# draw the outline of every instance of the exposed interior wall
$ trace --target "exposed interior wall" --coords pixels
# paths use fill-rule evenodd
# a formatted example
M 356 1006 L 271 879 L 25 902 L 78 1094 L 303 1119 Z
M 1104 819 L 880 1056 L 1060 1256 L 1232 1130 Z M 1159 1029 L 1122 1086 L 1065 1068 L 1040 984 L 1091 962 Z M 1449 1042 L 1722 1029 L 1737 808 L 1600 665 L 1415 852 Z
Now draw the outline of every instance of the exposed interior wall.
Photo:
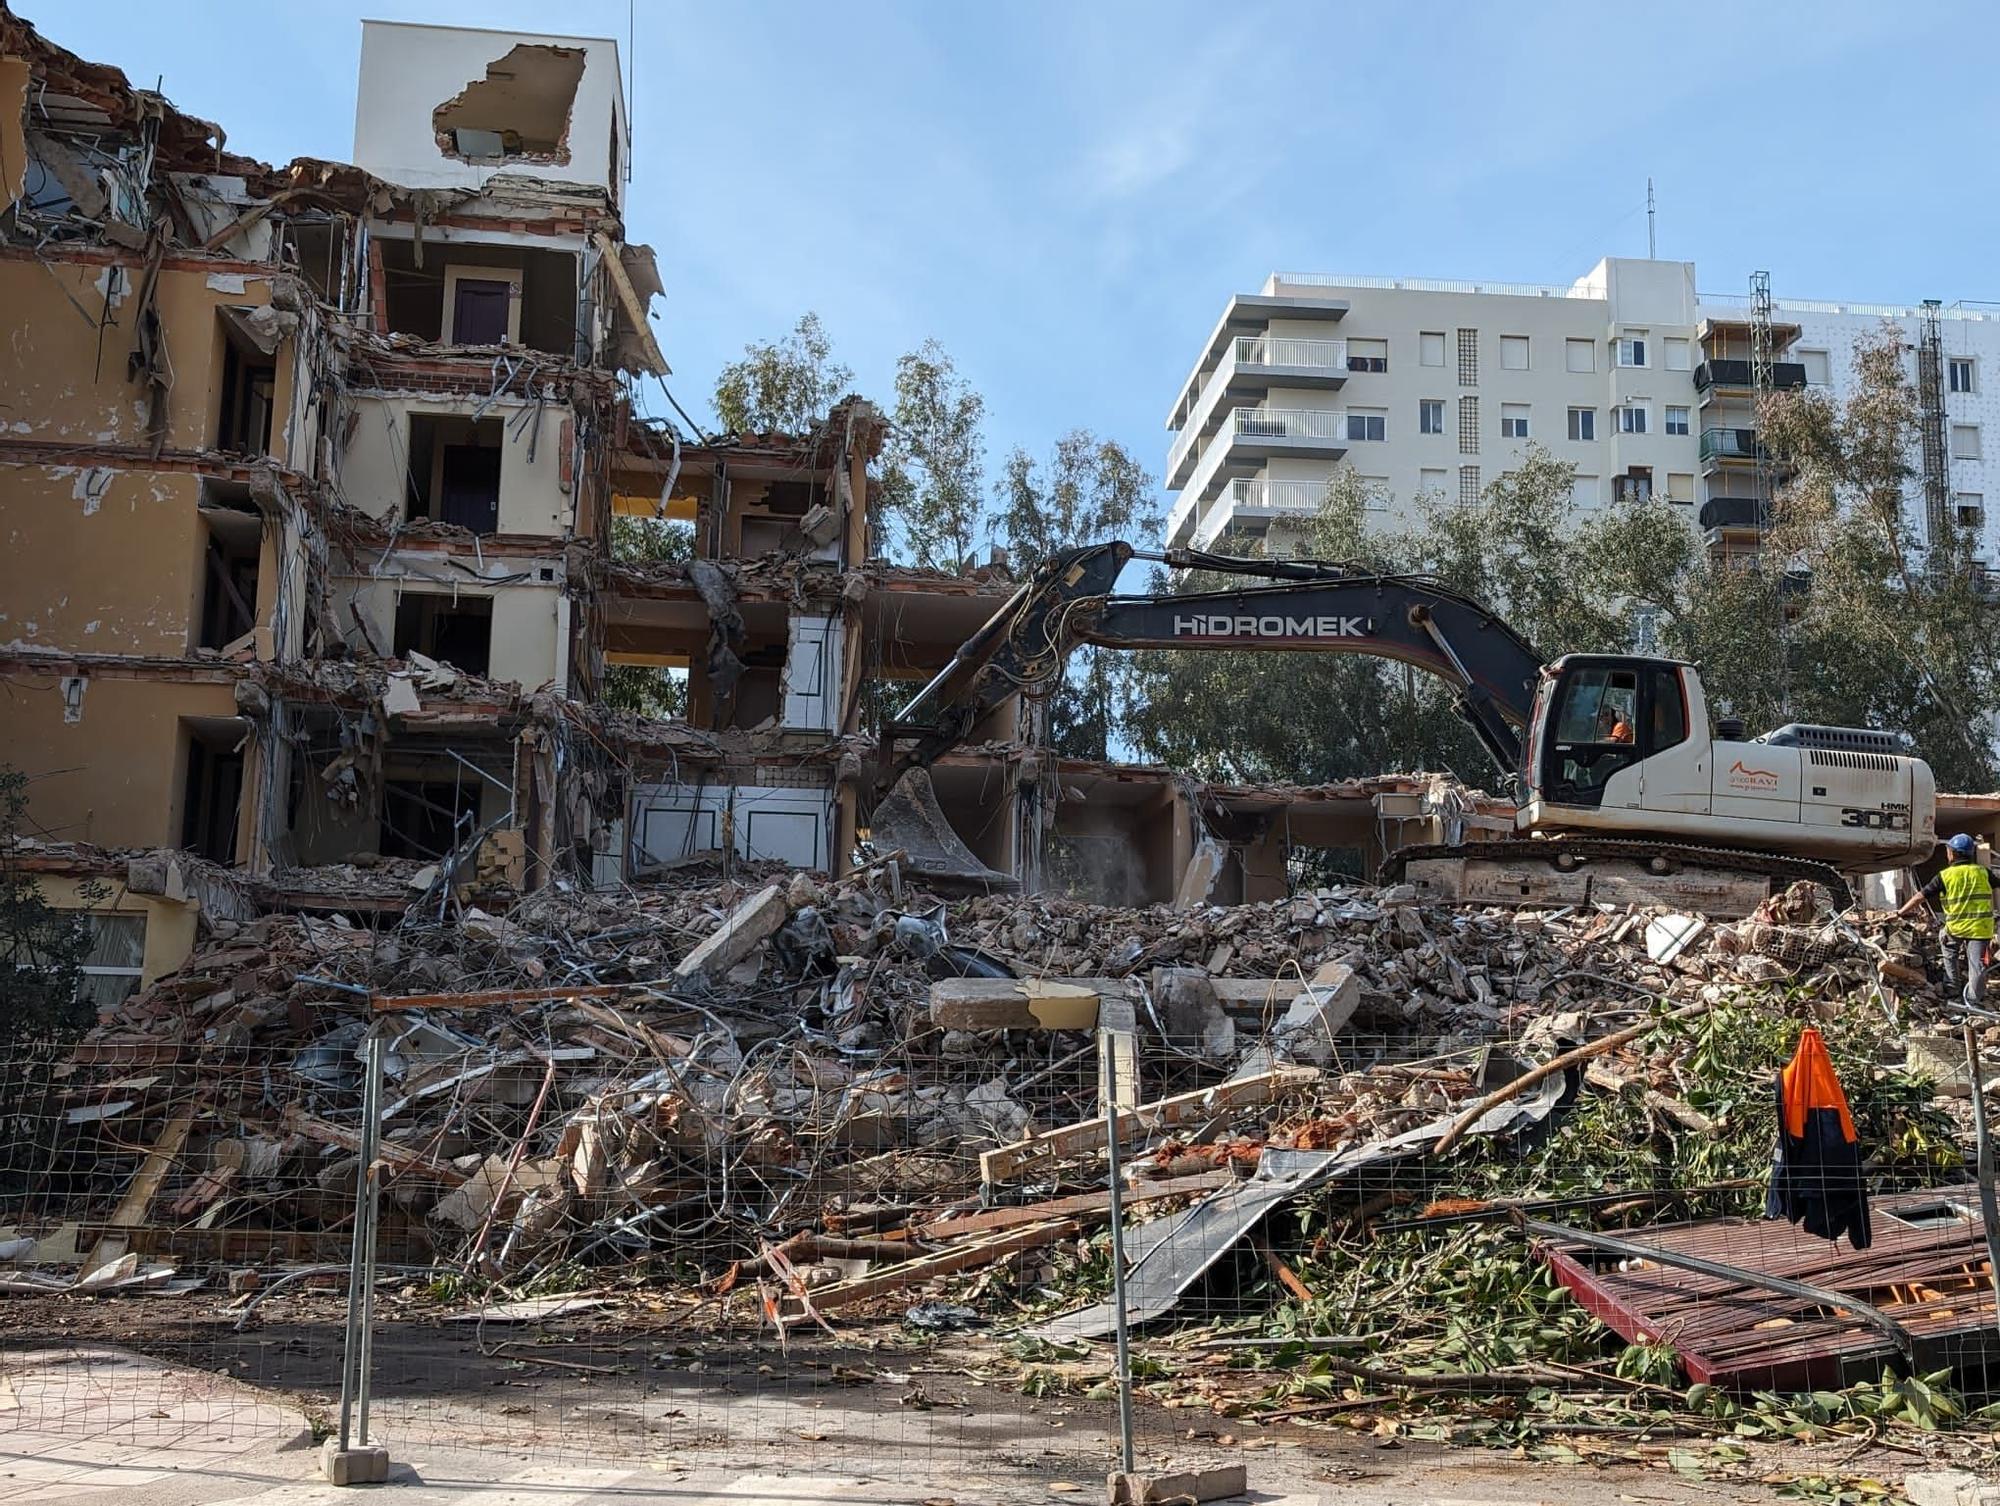
M 75 721 L 67 720 L 62 675 L 21 670 L 11 673 L 0 693 L 0 718 L 4 718 L 7 760 L 29 777 L 29 833 L 53 839 L 90 842 L 108 846 L 180 846 L 189 735 L 182 718 L 231 719 L 237 716 L 233 690 L 227 685 L 98 676 L 85 681 Z
M 362 397 L 356 400 L 358 419 L 340 463 L 341 490 L 349 502 L 388 523 L 403 517 L 409 493 L 409 451 L 412 413 L 470 419 L 482 400 L 470 398 L 411 399 Z M 516 430 L 512 423 L 525 404 L 505 400 L 487 405 L 485 416 L 502 420 L 498 532 L 505 533 L 560 535 L 571 516 L 571 499 L 564 489 L 560 459 L 562 431 L 572 416 L 567 404 L 547 404 L 540 418 L 541 430 L 532 462 L 528 457 L 534 419 Z
M 136 445 L 146 442 L 150 407 L 146 390 L 126 378 L 143 267 L 137 259 L 101 263 L 0 255 L 0 309 L 47 311 L 43 316 L 14 320 L 0 349 L 0 390 L 8 394 L 9 406 L 0 416 L 0 434 L 91 445 Z M 262 306 L 270 301 L 271 281 L 255 271 L 166 266 L 162 267 L 155 299 L 174 382 L 167 404 L 166 448 L 189 450 L 211 448 L 218 436 L 225 341 L 217 311 L 220 306 Z M 291 406 L 293 375 L 289 340 L 279 347 L 273 394 L 272 452 L 289 464 L 287 415 Z
M 740 857 L 781 861 L 809 869 L 827 870 L 832 860 L 833 804 L 831 788 L 803 770 L 783 784 L 767 785 L 734 782 L 718 775 L 716 780 L 641 784 L 635 789 L 631 806 L 629 871 L 640 873 L 697 853 L 732 849 Z
M 414 240 L 377 237 L 386 281 L 388 328 L 393 332 L 410 334 L 435 343 L 443 340 L 448 271 L 453 268 L 492 268 L 497 272 L 518 271 L 522 277 L 518 314 L 518 342 L 528 348 L 566 356 L 575 354 L 579 259 L 573 252 L 538 247 L 488 244 L 450 238 L 449 233 L 433 229 L 426 234 L 422 267 L 416 265 Z
M 1077 893 L 1103 903 L 1137 905 L 1171 902 L 1186 860 L 1176 861 L 1174 809 L 1179 801 L 1170 785 L 1134 803 L 1115 804 L 1102 800 L 1063 800 L 1056 804 L 1054 823 L 1043 857 L 1044 884 L 1053 891 Z
M 5 549 L 0 551 L 0 642 L 81 652 L 181 656 L 198 634 L 206 533 L 198 514 L 201 485 L 194 475 L 78 465 L 8 467 Z M 21 328 L 33 329 L 48 321 L 34 321 Z
M 499 172 L 607 187 L 619 199 L 626 150 L 617 47 L 615 41 L 372 21 L 364 21 L 353 155 L 354 163 L 393 183 L 411 187 L 478 187 Z M 523 44 L 533 48 L 582 49 L 584 66 L 567 113 L 566 161 L 555 161 L 545 152 L 482 161 L 455 159 L 439 146 L 439 107 L 463 99 L 472 84 L 502 83 L 512 49 Z M 545 103 L 526 103 L 515 126 L 545 133 L 550 110 Z M 545 98 L 565 82 L 560 75 L 540 79 L 537 93 Z M 511 116 L 504 110 L 490 116 L 490 127 L 505 128 Z M 489 86 L 477 108 L 503 98 Z
M 462 801 L 482 827 L 504 818 L 512 803 L 508 792 L 418 739 L 398 745 L 392 741 L 384 751 L 380 781 L 365 782 L 360 799 L 351 805 L 327 798 L 325 783 L 318 777 L 324 758 L 304 759 L 287 804 L 292 860 L 305 866 L 346 862 L 383 854 L 384 847 L 397 845 L 396 832 L 385 832 L 385 812 L 395 827 L 395 810 L 406 809 L 407 794 L 390 799 L 388 786 L 422 786 L 450 792 L 432 803 L 456 810 Z M 501 746 L 460 744 L 457 751 L 504 782 L 508 772 L 507 754 Z M 425 858 L 443 855 L 432 850 L 407 854 Z M 419 833 L 407 828 L 400 831 L 405 842 Z
M 140 986 L 147 986 L 182 965 L 192 953 L 197 937 L 200 909 L 197 901 L 131 894 L 120 880 L 99 880 L 109 890 L 102 899 L 92 902 L 83 892 L 90 880 L 54 875 L 35 875 L 43 900 L 57 910 L 87 910 L 93 913 L 140 915 L 147 920 Z

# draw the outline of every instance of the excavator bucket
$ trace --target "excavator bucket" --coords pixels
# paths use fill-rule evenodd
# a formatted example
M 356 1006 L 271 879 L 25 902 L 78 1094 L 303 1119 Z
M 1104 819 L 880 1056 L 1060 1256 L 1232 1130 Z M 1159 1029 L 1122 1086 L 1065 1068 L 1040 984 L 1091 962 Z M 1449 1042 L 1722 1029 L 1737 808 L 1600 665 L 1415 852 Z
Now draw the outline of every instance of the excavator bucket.
M 878 854 L 901 850 L 905 855 L 904 870 L 938 887 L 979 892 L 1013 891 L 1019 888 L 1017 879 L 986 866 L 957 835 L 939 805 L 928 770 L 913 766 L 879 802 L 869 826 L 870 843 Z

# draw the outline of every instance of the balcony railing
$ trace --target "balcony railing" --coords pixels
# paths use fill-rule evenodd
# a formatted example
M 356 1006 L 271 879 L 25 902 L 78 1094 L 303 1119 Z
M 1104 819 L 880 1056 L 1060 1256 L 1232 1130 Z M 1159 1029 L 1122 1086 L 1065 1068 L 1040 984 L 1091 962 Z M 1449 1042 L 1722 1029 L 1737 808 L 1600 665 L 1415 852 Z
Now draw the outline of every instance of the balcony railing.
M 1237 337 L 1233 347 L 1234 360 L 1239 367 L 1282 367 L 1340 373 L 1350 369 L 1346 340 L 1261 335 Z
M 1699 456 L 1704 460 L 1755 459 L 1757 453 L 1756 430 L 1749 428 L 1709 428 L 1702 431 L 1699 444 Z
M 1694 383 L 1698 390 L 1706 391 L 1713 387 L 1750 388 L 1753 381 L 1752 361 L 1729 358 L 1718 358 L 1701 362 L 1694 371 Z M 1808 385 L 1804 363 L 1777 362 L 1772 364 L 1772 385 L 1775 390 L 1798 390 Z
M 1712 497 L 1701 506 L 1698 515 L 1698 524 L 1704 531 L 1721 530 L 1762 530 L 1768 526 L 1768 505 L 1759 499 L 1740 497 Z
M 1347 414 L 1342 410 L 1254 409 L 1237 408 L 1231 413 L 1230 430 L 1236 439 L 1301 439 L 1346 441 L 1347 437 Z
M 1230 483 L 1222 495 L 1223 502 L 1232 508 L 1243 509 L 1251 508 L 1281 512 L 1317 513 L 1326 494 L 1326 482 L 1299 480 L 1277 480 L 1266 478 L 1238 478 Z

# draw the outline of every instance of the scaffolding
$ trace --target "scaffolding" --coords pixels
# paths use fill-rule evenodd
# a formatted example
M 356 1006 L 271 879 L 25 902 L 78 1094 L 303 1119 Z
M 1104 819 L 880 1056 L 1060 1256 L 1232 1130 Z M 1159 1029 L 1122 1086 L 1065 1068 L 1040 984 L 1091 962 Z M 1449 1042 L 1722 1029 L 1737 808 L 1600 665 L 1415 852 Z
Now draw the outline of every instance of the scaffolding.
M 1951 538 L 1954 520 L 1950 487 L 1940 300 L 1930 299 L 1923 301 L 1917 355 L 1917 386 L 1927 541 L 1935 552 Z

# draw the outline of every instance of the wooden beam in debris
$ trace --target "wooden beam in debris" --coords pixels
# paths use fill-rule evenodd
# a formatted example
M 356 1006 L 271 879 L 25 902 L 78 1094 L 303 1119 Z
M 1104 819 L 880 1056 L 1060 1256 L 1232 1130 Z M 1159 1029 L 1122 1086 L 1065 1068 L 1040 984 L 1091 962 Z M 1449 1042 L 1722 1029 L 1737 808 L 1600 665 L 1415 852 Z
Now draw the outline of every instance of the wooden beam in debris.
M 622 308 L 632 325 L 643 352 L 659 376 L 670 375 L 671 370 L 650 328 L 645 304 L 632 284 L 619 256 L 618 248 L 603 231 L 593 233 L 593 240 L 611 280 Z
M 1239 1108 L 1269 1103 L 1287 1091 L 1318 1081 L 1322 1074 L 1315 1068 L 1289 1067 L 1231 1080 L 1214 1086 L 1141 1105 L 1117 1115 L 1121 1145 L 1142 1132 L 1171 1127 Z M 1109 1125 L 1103 1115 L 982 1153 L 981 1177 L 984 1182 L 1003 1181 L 1024 1167 L 1045 1159 L 1070 1157 L 1102 1149 L 1108 1142 Z
M 944 1218 L 915 1227 L 914 1236 L 922 1241 L 931 1242 L 1021 1226 L 1056 1218 L 1083 1218 L 1109 1215 L 1109 1190 L 1060 1197 L 1024 1206 Z M 1126 1190 L 1120 1202 L 1124 1208 L 1172 1197 L 1205 1194 L 1240 1180 L 1234 1172 L 1226 1169 L 1194 1175 L 1136 1183 Z
M 942 1250 L 809 1292 L 805 1298 L 790 1294 L 782 1300 L 778 1314 L 782 1323 L 806 1318 L 808 1299 L 811 1309 L 824 1313 L 882 1294 L 911 1288 L 942 1276 L 988 1265 L 1018 1251 L 1046 1246 L 1078 1233 L 1080 1227 L 1074 1220 L 1052 1220 Z
M 573 998 L 599 998 L 614 997 L 646 985 L 627 984 L 561 985 L 525 989 L 395 996 L 370 994 L 370 1004 L 374 1011 L 387 1011 L 427 1008 L 454 1009 L 472 1009 Z

